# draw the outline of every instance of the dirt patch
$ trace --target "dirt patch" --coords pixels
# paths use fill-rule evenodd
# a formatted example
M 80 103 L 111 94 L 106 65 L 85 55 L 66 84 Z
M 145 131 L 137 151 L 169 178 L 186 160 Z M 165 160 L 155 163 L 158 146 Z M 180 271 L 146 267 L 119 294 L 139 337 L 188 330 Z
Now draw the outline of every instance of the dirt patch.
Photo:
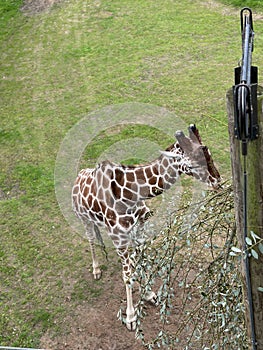
M 43 336 L 41 340 L 41 348 L 45 349 L 60 350 L 141 350 L 145 349 L 141 342 L 135 339 L 135 333 L 127 330 L 125 326 L 117 318 L 117 313 L 121 306 L 124 311 L 126 307 L 126 295 L 120 272 L 113 275 L 108 269 L 102 277 L 105 281 L 103 291 L 99 297 L 94 298 L 93 304 L 88 301 L 84 301 L 76 307 L 74 314 L 68 315 L 64 320 L 65 330 L 64 334 L 55 337 L 48 333 Z M 144 330 L 146 338 L 150 340 L 158 334 L 161 328 L 159 317 L 159 308 L 149 304 L 146 309 L 147 315 L 144 325 Z M 134 301 L 138 300 L 138 291 L 134 292 Z M 92 279 L 92 275 L 87 273 L 84 277 Z
M 111 277 L 110 287 L 108 290 L 105 283 L 103 294 L 95 299 L 93 304 L 84 302 L 77 307 L 73 315 L 69 315 L 64 321 L 66 331 L 64 335 L 54 338 L 50 337 L 48 333 L 42 337 L 41 348 L 47 349 L 66 350 L 140 350 L 145 349 L 135 338 L 134 333 L 127 330 L 125 326 L 117 318 L 117 313 L 121 305 L 125 310 L 125 291 L 123 283 L 121 279 L 121 275 L 116 274 Z M 156 324 L 155 318 L 158 319 L 154 306 L 149 306 L 152 324 Z M 155 325 L 150 331 L 156 331 Z M 92 278 L 91 274 L 85 278 Z M 105 275 L 101 278 L 108 278 Z
M 44 12 L 50 10 L 52 7 L 54 5 L 62 2 L 64 0 L 24 0 L 21 10 L 22 12 L 28 15 L 31 15 Z

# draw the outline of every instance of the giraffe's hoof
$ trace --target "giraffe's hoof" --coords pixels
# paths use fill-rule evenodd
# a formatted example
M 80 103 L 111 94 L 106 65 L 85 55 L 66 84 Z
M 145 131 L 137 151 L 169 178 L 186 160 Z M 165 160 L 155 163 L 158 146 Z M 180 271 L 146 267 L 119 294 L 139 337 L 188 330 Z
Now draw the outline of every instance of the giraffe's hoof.
M 94 278 L 95 280 L 99 280 L 101 277 L 101 273 L 97 274 L 94 274 Z
M 146 301 L 155 306 L 158 306 L 159 302 L 158 304 L 158 299 L 156 294 L 153 292 L 148 292 L 145 298 Z
M 102 274 L 100 269 L 97 269 L 93 271 L 93 275 L 95 280 L 99 280 L 101 278 Z
M 133 317 L 133 318 L 129 320 L 127 317 L 126 322 L 126 326 L 129 331 L 135 331 L 137 327 L 136 316 Z
M 154 297 L 153 295 L 152 299 L 149 300 L 150 303 L 155 306 L 158 306 L 159 304 L 157 296 L 154 294 Z

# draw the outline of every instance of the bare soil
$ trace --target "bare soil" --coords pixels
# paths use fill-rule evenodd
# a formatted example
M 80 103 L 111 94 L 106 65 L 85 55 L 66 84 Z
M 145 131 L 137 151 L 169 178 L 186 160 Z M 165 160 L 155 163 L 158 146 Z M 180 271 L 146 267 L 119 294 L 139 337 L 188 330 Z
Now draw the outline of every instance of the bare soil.
M 52 8 L 53 5 L 61 2 L 64 0 L 24 0 L 23 4 L 21 8 L 21 11 L 25 13 L 25 14 L 32 15 L 46 11 Z
M 55 337 L 48 333 L 41 337 L 41 348 L 45 349 L 60 350 L 143 350 L 145 348 L 140 341 L 135 339 L 135 333 L 127 330 L 126 326 L 117 319 L 117 313 L 121 306 L 124 311 L 126 307 L 126 294 L 121 275 L 121 264 L 119 272 L 114 268 L 109 267 L 102 277 L 105 282 L 102 293 L 94 299 L 92 303 L 87 300 L 82 301 L 76 308 L 73 314 L 69 314 L 64 320 L 65 328 L 64 334 Z M 147 315 L 144 322 L 143 329 L 145 333 L 145 338 L 149 340 L 154 338 L 158 334 L 161 329 L 159 317 L 159 308 L 149 304 L 146 309 Z M 84 278 L 93 279 L 92 273 L 86 271 Z M 138 291 L 135 291 L 134 296 L 135 304 L 138 297 Z M 169 328 L 177 328 L 175 324 L 171 324 Z M 176 324 L 176 316 L 174 319 Z M 174 312 L 177 312 L 176 307 Z

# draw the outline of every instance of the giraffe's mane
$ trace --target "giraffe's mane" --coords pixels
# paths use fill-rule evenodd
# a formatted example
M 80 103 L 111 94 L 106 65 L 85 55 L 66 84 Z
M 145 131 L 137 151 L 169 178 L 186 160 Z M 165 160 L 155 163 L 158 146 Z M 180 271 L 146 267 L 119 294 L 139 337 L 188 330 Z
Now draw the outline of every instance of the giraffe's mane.
M 117 169 L 115 168 L 122 170 L 134 170 L 151 165 L 157 158 L 156 159 L 147 163 L 143 163 L 131 165 L 127 165 L 120 163 L 120 164 L 112 162 L 113 161 L 106 160 L 101 163 L 101 165 L 104 164 L 104 165 L 108 164 L 112 166 L 110 167 Z

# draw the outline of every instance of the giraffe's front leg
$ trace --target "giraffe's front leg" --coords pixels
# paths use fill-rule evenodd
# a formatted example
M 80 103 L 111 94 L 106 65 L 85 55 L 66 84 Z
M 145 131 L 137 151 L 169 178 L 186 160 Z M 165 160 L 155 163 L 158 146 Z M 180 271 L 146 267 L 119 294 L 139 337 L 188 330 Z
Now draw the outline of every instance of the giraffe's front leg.
M 127 282 L 126 285 L 127 302 L 126 317 L 126 325 L 127 329 L 131 331 L 135 331 L 137 326 L 137 318 L 133 304 L 132 293 L 132 287 Z
M 125 249 L 118 249 L 117 252 L 121 259 L 123 270 L 123 279 L 125 284 L 126 290 L 127 301 L 126 316 L 126 325 L 127 329 L 131 331 L 135 331 L 137 326 L 137 321 L 136 323 L 137 317 L 135 311 L 135 309 L 133 303 L 132 291 L 132 287 L 130 283 L 131 273 L 131 262 L 129 257 L 128 248 L 123 248 Z

